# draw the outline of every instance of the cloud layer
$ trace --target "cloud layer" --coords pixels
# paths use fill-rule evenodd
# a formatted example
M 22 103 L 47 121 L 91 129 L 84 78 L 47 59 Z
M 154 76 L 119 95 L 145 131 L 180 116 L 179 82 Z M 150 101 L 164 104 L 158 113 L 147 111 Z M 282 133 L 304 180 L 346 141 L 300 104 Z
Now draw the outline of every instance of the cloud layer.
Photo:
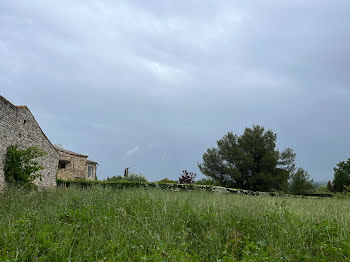
M 305 167 L 316 180 L 331 180 L 333 165 L 349 157 L 350 141 L 347 134 L 350 127 L 347 114 L 350 110 L 350 74 L 349 29 L 349 1 L 341 0 L 302 1 L 296 0 L 279 1 L 267 0 L 236 3 L 232 1 L 136 1 L 118 2 L 109 0 L 51 1 L 38 0 L 34 1 L 14 0 L 0 2 L 0 93 L 16 104 L 27 104 L 53 143 L 68 145 L 70 150 L 88 153 L 91 158 L 99 162 L 99 178 L 120 174 L 129 166 L 134 166 L 149 179 L 176 178 L 185 169 L 198 172 L 196 165 L 207 148 L 214 145 L 217 140 L 230 130 L 240 134 L 247 125 L 260 124 L 278 133 L 278 146 L 295 148 L 298 165 Z

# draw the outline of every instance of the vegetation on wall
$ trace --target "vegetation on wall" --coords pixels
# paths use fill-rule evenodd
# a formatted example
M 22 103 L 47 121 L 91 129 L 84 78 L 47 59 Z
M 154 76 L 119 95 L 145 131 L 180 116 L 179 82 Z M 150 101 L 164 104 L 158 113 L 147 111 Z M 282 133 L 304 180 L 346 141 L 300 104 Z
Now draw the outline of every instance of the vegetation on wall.
M 33 146 L 25 149 L 20 149 L 15 145 L 13 146 L 8 146 L 7 150 L 4 167 L 5 179 L 9 184 L 22 186 L 26 188 L 37 188 L 32 182 L 38 178 L 41 180 L 41 176 L 40 172 L 45 168 L 40 165 L 37 159 L 47 154 L 43 150 L 38 147 Z

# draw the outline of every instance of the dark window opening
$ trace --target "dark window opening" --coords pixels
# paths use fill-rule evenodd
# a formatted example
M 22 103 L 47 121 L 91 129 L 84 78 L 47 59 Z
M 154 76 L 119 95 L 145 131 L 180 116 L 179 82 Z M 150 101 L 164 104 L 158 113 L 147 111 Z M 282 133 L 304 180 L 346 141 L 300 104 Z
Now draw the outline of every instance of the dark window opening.
M 65 169 L 67 164 L 71 162 L 70 161 L 62 160 L 60 160 L 59 163 L 58 168 L 61 169 Z

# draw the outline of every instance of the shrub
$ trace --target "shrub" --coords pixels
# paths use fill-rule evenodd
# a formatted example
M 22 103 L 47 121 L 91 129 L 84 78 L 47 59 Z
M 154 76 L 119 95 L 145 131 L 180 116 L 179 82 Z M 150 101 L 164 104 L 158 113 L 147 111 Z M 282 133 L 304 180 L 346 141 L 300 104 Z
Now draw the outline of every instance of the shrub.
M 121 181 L 138 182 L 148 182 L 146 178 L 141 174 L 135 174 L 131 173 L 127 175 L 129 176 L 119 176 L 121 175 L 111 177 L 110 179 L 108 176 L 107 181 L 112 182 Z
M 44 169 L 35 159 L 39 158 L 45 155 L 46 153 L 38 147 L 29 147 L 26 149 L 21 150 L 16 146 L 8 146 L 6 156 L 4 167 L 5 179 L 9 184 L 18 186 L 22 186 L 26 188 L 37 188 L 32 182 L 39 177 L 41 181 L 41 175 L 39 172 Z
M 110 178 L 108 176 L 106 180 L 106 181 L 113 182 L 118 181 L 122 181 L 124 177 L 119 175 L 118 176 L 114 176 Z
M 131 174 L 127 174 L 129 175 L 123 179 L 124 181 L 137 182 L 148 182 L 146 178 L 141 174 L 137 174 L 129 173 Z
M 327 185 L 327 189 L 329 192 L 333 192 L 333 186 L 331 182 L 332 181 L 328 181 Z
M 194 183 L 194 181 L 197 175 L 195 173 L 189 172 L 186 170 L 185 169 L 182 173 L 182 174 L 179 178 L 179 183 L 182 184 L 190 184 Z
M 177 181 L 168 179 L 169 178 L 164 178 L 161 180 L 157 181 L 157 183 L 168 183 L 177 184 Z
M 218 186 L 219 186 L 219 183 L 214 180 L 210 178 L 205 178 L 198 180 L 194 182 L 195 184 L 200 185 Z

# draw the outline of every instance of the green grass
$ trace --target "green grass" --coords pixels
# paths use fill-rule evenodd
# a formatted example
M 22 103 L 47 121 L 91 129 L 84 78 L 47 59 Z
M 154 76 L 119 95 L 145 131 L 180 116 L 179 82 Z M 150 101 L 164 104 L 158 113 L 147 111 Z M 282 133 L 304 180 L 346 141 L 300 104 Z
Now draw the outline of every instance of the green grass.
M 350 205 L 348 199 L 335 199 L 287 198 L 235 195 L 195 191 L 189 192 L 176 192 L 157 189 L 128 189 L 122 190 L 95 187 L 86 189 L 78 189 L 72 188 L 26 194 L 14 191 L 0 195 L 0 261 L 347 261 L 350 254 Z

